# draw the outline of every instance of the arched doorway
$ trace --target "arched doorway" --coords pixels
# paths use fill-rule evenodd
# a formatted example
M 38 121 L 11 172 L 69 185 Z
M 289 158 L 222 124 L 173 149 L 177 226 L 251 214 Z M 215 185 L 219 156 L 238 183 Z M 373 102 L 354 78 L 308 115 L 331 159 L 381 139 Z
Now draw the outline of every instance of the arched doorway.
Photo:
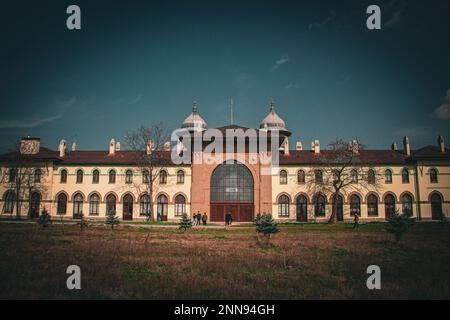
M 29 210 L 29 214 L 30 218 L 35 218 L 39 217 L 39 212 L 41 196 L 40 196 L 39 192 L 33 192 L 31 195 L 30 199 Z
M 306 222 L 308 221 L 307 210 L 307 198 L 303 195 L 297 196 L 296 203 L 297 221 L 300 222 Z
M 395 213 L 396 208 L 395 205 L 395 199 L 393 195 L 391 194 L 387 194 L 389 195 L 386 195 L 384 200 L 385 206 L 385 219 L 389 221 L 390 217 L 394 215 Z
M 133 216 L 133 199 L 131 195 L 129 194 L 128 194 L 124 196 L 123 201 L 123 220 L 132 220 Z
M 333 197 L 332 206 L 332 210 L 337 210 L 336 214 L 337 216 L 337 221 L 340 222 L 344 221 L 343 212 L 343 199 L 341 195 L 336 195 L 334 196 Z M 337 198 L 337 202 L 336 204 L 336 200 Z
M 433 195 L 432 193 L 431 200 L 432 220 L 442 220 L 443 216 L 442 209 L 442 198 L 438 193 L 434 193 Z
M 157 199 L 157 217 L 159 217 L 160 221 L 167 221 L 168 219 L 168 199 L 165 195 L 161 194 Z
M 254 217 L 254 184 L 253 177 L 250 171 L 246 166 L 239 162 L 234 160 L 228 160 L 217 167 L 214 171 L 211 177 L 211 194 L 210 198 L 211 210 L 211 222 L 224 222 L 226 213 L 230 212 L 234 221 L 239 222 L 246 222 L 253 221 Z

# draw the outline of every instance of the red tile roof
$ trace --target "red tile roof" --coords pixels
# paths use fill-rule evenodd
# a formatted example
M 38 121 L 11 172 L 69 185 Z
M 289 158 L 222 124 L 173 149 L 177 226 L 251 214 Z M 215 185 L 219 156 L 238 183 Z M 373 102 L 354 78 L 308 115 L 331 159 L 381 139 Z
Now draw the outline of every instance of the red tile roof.
M 315 154 L 313 151 L 305 150 L 297 151 L 299 150 L 292 150 L 289 155 L 280 155 L 280 165 L 297 165 L 322 164 L 329 163 L 336 159 L 339 153 L 337 151 L 325 150 L 321 150 L 319 154 Z M 360 150 L 357 158 L 361 163 L 370 165 L 391 164 L 405 164 L 408 160 L 407 156 L 399 151 L 389 150 Z

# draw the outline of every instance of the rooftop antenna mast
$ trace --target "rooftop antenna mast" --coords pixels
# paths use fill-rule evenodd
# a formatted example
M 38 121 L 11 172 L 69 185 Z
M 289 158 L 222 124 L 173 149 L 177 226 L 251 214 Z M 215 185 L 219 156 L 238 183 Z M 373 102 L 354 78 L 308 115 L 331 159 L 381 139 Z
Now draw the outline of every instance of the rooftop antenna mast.
M 233 116 L 233 99 L 231 96 L 230 103 L 230 123 L 231 125 L 235 124 L 232 122 L 234 122 L 233 119 L 234 121 Z

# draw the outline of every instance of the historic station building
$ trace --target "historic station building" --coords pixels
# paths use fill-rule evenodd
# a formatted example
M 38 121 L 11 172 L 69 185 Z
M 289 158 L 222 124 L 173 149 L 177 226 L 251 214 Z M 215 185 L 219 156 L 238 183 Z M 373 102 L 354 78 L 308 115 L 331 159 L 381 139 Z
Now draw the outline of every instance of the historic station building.
M 69 151 L 62 139 L 57 151 L 41 147 L 39 138 L 25 138 L 21 140 L 20 151 L 0 155 L 0 217 L 7 218 L 20 217 L 37 217 L 44 208 L 53 216 L 61 215 L 68 218 L 79 218 L 82 212 L 86 218 L 104 219 L 107 211 L 115 211 L 120 218 L 126 220 L 145 219 L 150 211 L 162 221 L 178 220 L 184 214 L 207 213 L 211 222 L 223 222 L 226 213 L 231 212 L 235 221 L 247 222 L 252 221 L 257 213 L 270 213 L 279 221 L 319 222 L 329 220 L 333 207 L 337 208 L 337 218 L 341 221 L 353 219 L 352 215 L 359 214 L 362 220 L 385 220 L 398 209 L 403 212 L 407 211 L 420 220 L 440 220 L 447 216 L 450 206 L 450 149 L 445 147 L 443 137 L 438 137 L 437 145 L 431 145 L 415 150 L 411 150 L 408 138 L 404 138 L 402 151 L 395 146 L 384 150 L 361 150 L 353 142 L 349 144 L 359 167 L 367 168 L 367 175 L 355 176 L 353 187 L 336 198 L 325 191 L 313 191 L 312 185 L 326 179 L 322 170 L 324 160 L 332 156 L 335 151 L 321 148 L 319 140 L 312 141 L 310 149 L 304 149 L 300 142 L 296 142 L 292 151 L 289 147 L 289 132 L 285 123 L 277 113 L 272 102 L 269 113 L 261 122 L 255 139 L 260 140 L 259 134 L 278 130 L 276 148 L 270 148 L 263 154 L 270 159 L 278 158 L 278 163 L 255 161 L 263 152 L 258 148 L 253 150 L 249 145 L 252 138 L 246 140 L 243 150 L 234 149 L 221 152 L 223 163 L 210 163 L 206 161 L 194 161 L 205 157 L 206 144 L 197 152 L 191 151 L 192 163 L 174 164 L 170 142 L 161 150 L 153 149 L 151 145 L 141 153 L 157 154 L 159 159 L 157 180 L 148 179 L 150 174 L 136 164 L 136 151 L 121 150 L 119 143 L 112 139 L 108 150 L 92 151 L 77 150 L 76 144 Z M 205 132 L 207 125 L 194 104 L 192 112 L 181 124 L 181 128 L 193 133 Z M 215 130 L 222 133 L 226 140 L 236 132 L 244 132 L 248 129 L 233 124 Z M 152 183 L 152 193 L 148 192 L 148 183 Z

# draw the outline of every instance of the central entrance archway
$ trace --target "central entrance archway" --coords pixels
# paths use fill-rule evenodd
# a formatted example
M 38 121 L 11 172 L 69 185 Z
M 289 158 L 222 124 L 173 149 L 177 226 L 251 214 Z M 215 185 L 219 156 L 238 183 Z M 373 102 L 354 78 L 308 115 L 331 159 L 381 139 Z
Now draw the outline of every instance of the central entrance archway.
M 249 222 L 254 220 L 254 183 L 252 174 L 248 168 L 243 164 L 234 160 L 228 160 L 217 167 L 213 172 L 211 178 L 211 194 L 210 198 L 211 218 L 211 222 L 224 222 L 226 213 L 230 212 L 234 222 Z

